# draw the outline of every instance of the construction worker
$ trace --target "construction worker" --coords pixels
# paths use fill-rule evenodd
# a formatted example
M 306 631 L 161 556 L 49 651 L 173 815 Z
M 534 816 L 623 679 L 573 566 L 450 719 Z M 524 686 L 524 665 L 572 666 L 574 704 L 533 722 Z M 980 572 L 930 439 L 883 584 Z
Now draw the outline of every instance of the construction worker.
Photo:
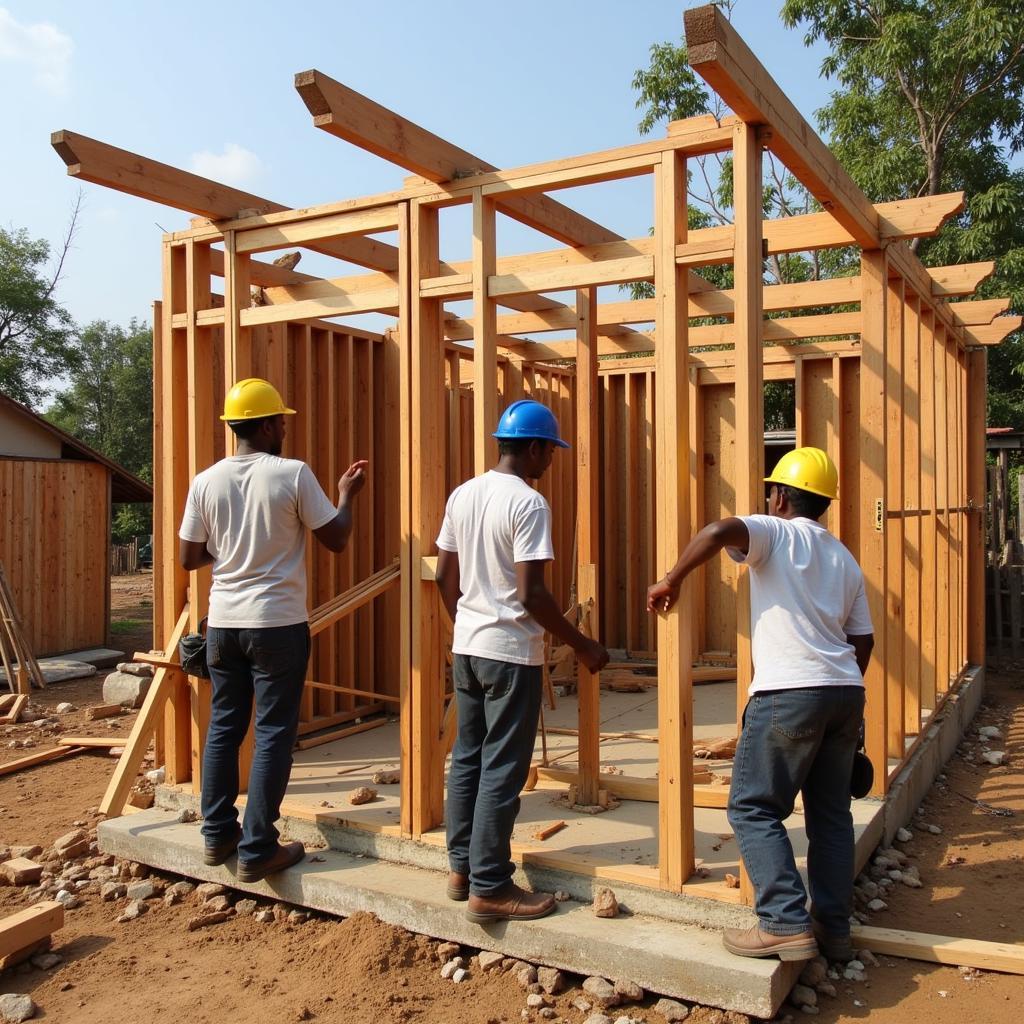
M 539 479 L 550 465 L 555 449 L 569 447 L 560 437 L 556 417 L 538 401 L 513 402 L 502 415 L 493 436 L 498 439 L 499 459 L 495 468 L 461 485 L 449 496 L 438 540 L 437 581 L 446 610 L 454 623 L 453 674 L 457 712 L 457 735 L 448 778 L 446 817 L 449 862 L 448 897 L 468 901 L 467 918 L 478 923 L 541 918 L 556 908 L 553 895 L 526 891 L 513 882 L 510 840 L 534 749 L 542 692 L 545 630 L 571 646 L 585 666 L 596 672 L 608 662 L 605 647 L 581 633 L 565 619 L 544 580 L 545 565 L 553 559 L 549 503 L 528 482 Z
M 278 391 L 265 380 L 250 378 L 237 382 L 226 394 L 223 417 L 237 437 L 237 451 L 197 475 L 190 487 L 180 531 L 180 563 L 189 571 L 212 564 L 206 651 L 212 690 L 210 720 L 203 757 L 201 801 L 206 865 L 222 864 L 238 849 L 238 880 L 251 883 L 298 863 L 305 854 L 302 843 L 279 844 L 275 824 L 289 778 L 310 644 L 306 598 L 305 548 L 307 527 L 331 552 L 343 551 L 352 530 L 352 501 L 364 485 L 368 462 L 356 461 L 338 481 L 338 506 L 334 507 L 305 462 L 281 458 L 286 418 L 295 411 L 285 407 Z M 255 698 L 255 745 L 241 829 L 235 804 L 239 792 L 238 753 L 250 723 Z
M 732 517 L 705 526 L 688 544 L 674 567 L 648 590 L 648 610 L 665 612 L 673 606 L 686 576 L 722 549 L 749 569 L 753 676 L 734 763 L 727 814 L 756 894 L 757 924 L 748 929 L 726 929 L 723 944 L 734 954 L 751 957 L 779 956 L 783 960 L 808 960 L 821 952 L 831 960 L 849 960 L 854 870 L 854 835 L 850 808 L 852 771 L 862 723 L 865 697 L 863 679 L 874 643 L 862 572 L 847 548 L 818 521 L 837 494 L 838 473 L 827 453 L 815 448 L 799 448 L 782 456 L 769 478 L 768 515 Z M 811 909 L 783 821 L 792 813 L 797 793 L 803 794 L 804 822 L 809 843 L 807 867 L 812 904 Z

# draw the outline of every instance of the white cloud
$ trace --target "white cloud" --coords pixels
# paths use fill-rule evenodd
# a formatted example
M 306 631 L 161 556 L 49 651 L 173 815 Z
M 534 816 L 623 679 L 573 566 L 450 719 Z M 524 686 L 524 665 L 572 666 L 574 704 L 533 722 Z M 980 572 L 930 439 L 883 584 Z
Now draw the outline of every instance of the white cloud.
M 264 167 L 258 156 L 235 143 L 226 143 L 222 153 L 218 154 L 206 151 L 196 153 L 191 156 L 191 170 L 198 174 L 230 185 L 241 185 L 260 175 Z
M 74 48 L 72 39 L 52 24 L 44 22 L 30 24 L 17 21 L 6 8 L 0 7 L 0 60 L 26 64 L 32 71 L 34 83 L 54 95 L 61 96 L 67 94 L 72 53 Z

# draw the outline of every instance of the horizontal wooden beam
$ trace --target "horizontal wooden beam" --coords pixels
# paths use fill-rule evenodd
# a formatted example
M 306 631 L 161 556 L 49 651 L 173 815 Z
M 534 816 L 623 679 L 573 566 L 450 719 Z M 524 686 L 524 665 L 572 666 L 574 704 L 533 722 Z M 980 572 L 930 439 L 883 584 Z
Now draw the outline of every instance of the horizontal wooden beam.
M 259 215 L 288 212 L 289 208 L 283 205 L 67 130 L 60 130 L 51 134 L 51 145 L 66 164 L 70 176 L 215 220 L 235 219 L 244 211 L 255 211 Z M 377 270 L 398 271 L 398 248 L 376 240 L 357 237 L 332 243 L 328 242 L 315 246 L 317 251 Z
M 339 213 L 286 225 L 259 227 L 235 233 L 236 241 L 235 249 L 238 254 L 252 253 L 295 245 L 306 245 L 317 242 L 336 240 L 348 237 L 396 229 L 398 222 L 398 206 L 385 206 L 344 213 Z
M 1024 947 L 1011 943 L 1002 943 L 866 926 L 854 926 L 852 932 L 858 948 L 865 947 L 876 953 L 956 966 L 972 967 L 982 970 L 1024 974 Z
M 436 183 L 448 182 L 497 169 L 494 165 L 466 151 L 315 69 L 296 74 L 294 85 L 313 117 L 315 126 Z M 622 236 L 546 196 L 509 196 L 499 199 L 504 211 L 510 216 L 569 245 L 581 245 L 612 241 Z
M 688 56 L 691 67 L 706 80 L 730 108 L 746 123 L 769 126 L 770 130 L 764 137 L 769 146 L 830 214 L 849 231 L 856 243 L 867 249 L 878 248 L 881 235 L 878 217 L 871 203 L 820 138 L 746 45 L 720 9 L 713 4 L 685 11 L 684 17 Z
M 983 261 L 973 263 L 947 266 L 938 268 L 927 268 L 927 272 L 932 281 L 931 294 L 935 297 L 954 297 L 970 295 L 976 291 L 980 284 L 995 272 L 995 261 Z
M 1024 323 L 1024 316 L 999 316 L 988 325 L 972 327 L 967 330 L 967 340 L 968 344 L 991 346 L 998 345 L 1011 333 L 1021 328 Z
M 253 259 L 249 263 L 250 284 L 266 288 L 284 288 L 296 286 L 311 286 L 323 279 L 281 266 Z M 209 251 L 210 255 L 210 275 L 224 277 L 224 254 L 222 250 L 210 247 Z
M 1007 312 L 1011 304 L 1011 300 L 1007 297 L 989 299 L 957 302 L 949 305 L 949 310 L 956 321 L 961 325 L 967 327 L 985 326 L 992 323 L 995 318 Z
M 363 292 L 284 304 L 255 306 L 241 310 L 239 314 L 239 323 L 245 327 L 293 321 L 300 321 L 373 312 L 383 312 L 397 315 L 398 305 L 398 289 L 393 287 L 377 292 Z

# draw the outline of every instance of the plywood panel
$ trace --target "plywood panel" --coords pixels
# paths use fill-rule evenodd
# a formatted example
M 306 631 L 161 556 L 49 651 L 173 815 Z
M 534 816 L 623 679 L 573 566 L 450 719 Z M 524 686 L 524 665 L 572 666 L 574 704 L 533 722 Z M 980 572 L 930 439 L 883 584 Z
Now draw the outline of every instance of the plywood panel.
M 107 469 L 97 463 L 60 460 L 33 460 L 0 458 L 0 554 L 30 643 L 37 657 L 106 644 L 108 578 L 107 547 L 110 519 Z

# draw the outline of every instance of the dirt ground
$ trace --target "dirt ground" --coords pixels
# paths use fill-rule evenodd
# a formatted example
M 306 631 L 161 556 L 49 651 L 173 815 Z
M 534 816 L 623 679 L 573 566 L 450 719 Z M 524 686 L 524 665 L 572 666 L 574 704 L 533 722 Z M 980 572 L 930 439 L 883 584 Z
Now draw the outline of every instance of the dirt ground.
M 271 924 L 243 915 L 191 932 L 187 926 L 201 909 L 196 893 L 175 906 L 150 898 L 148 912 L 134 921 L 116 922 L 127 901 L 103 902 L 97 880 L 89 881 L 53 942 L 62 962 L 46 971 L 25 964 L 0 974 L 0 992 L 29 993 L 38 1005 L 36 1019 L 79 1024 L 154 1022 L 300 1021 L 441 1024 L 482 1024 L 545 1019 L 539 1008 L 525 1012 L 527 994 L 511 974 L 484 974 L 470 961 L 469 979 L 459 984 L 441 979 L 437 942 L 381 923 L 366 913 L 344 920 L 313 914 L 305 922 L 289 921 L 280 904 Z M 941 835 L 914 830 L 912 841 L 900 845 L 919 868 L 924 887 L 916 890 L 897 885 L 885 896 L 890 909 L 873 916 L 875 925 L 1024 944 L 1024 664 L 990 673 L 986 702 L 963 747 L 925 800 L 921 822 L 940 826 Z M 1024 977 L 956 969 L 882 956 L 863 982 L 837 982 L 837 998 L 820 998 L 821 1022 L 867 1021 L 871 1024 L 975 1024 L 1017 1019 L 1024 996 Z M 115 762 L 103 753 L 88 753 L 0 778 L 0 846 L 37 844 L 45 847 L 77 825 L 89 828 Z M 101 675 L 94 679 L 55 684 L 31 700 L 33 708 L 45 717 L 63 700 L 81 709 L 100 701 Z M 58 719 L 64 735 L 127 735 L 133 716 L 88 723 L 80 709 Z M 978 764 L 977 726 L 996 725 L 1005 733 L 1008 764 L 996 768 Z M 36 749 L 48 749 L 56 740 L 28 723 L 1 730 L 0 763 L 33 751 L 7 747 L 12 740 L 33 739 Z M 114 591 L 114 618 L 143 618 L 144 583 L 135 577 Z M 582 1024 L 589 1014 L 572 1005 L 582 996 L 580 977 L 569 977 L 570 989 L 549 999 L 556 1019 Z M 661 1023 L 650 998 L 608 1010 L 609 1016 Z M 0 886 L 0 915 L 26 907 L 29 889 Z M 698 1024 L 738 1024 L 742 1016 L 694 1007 L 688 1018 Z M 141 649 L 152 646 L 144 629 L 134 638 Z M 107 866 L 96 856 L 85 862 L 101 874 Z M 152 876 L 158 888 L 179 880 L 171 876 Z M 779 1015 L 800 1019 L 801 1013 L 786 1006 Z M 462 950 L 468 960 L 477 950 Z

